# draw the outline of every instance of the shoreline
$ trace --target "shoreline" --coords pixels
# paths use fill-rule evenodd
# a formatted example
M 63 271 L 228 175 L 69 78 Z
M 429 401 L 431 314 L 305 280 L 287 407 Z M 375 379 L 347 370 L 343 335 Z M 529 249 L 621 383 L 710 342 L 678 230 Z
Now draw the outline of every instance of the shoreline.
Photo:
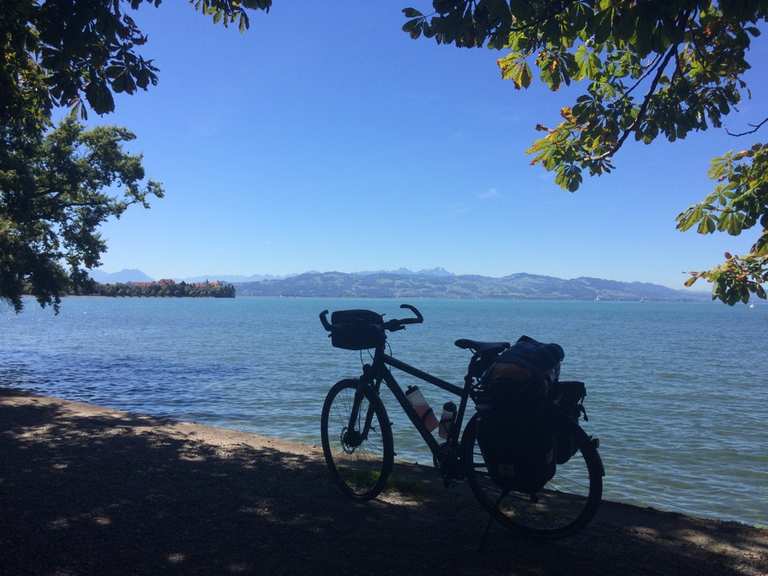
M 200 421 L 182 419 L 173 415 L 154 414 L 150 412 L 141 412 L 89 402 L 84 400 L 71 400 L 56 396 L 49 396 L 33 390 L 15 387 L 5 388 L 0 384 L 0 399 L 5 389 L 43 399 L 50 400 L 122 414 L 143 417 L 173 424 L 180 430 L 186 427 L 191 429 L 198 428 L 207 432 L 206 436 L 211 438 L 226 437 L 233 438 L 237 435 L 241 435 L 240 441 L 246 442 L 250 439 L 252 444 L 279 445 L 286 451 L 301 454 L 310 454 L 319 459 L 324 459 L 318 437 L 317 442 L 295 438 L 283 438 L 276 436 L 268 436 L 224 423 L 207 423 Z M 638 498 L 630 497 L 625 499 L 607 500 L 604 497 L 603 501 L 618 505 L 624 505 L 667 514 L 677 514 L 705 521 L 732 523 L 756 529 L 768 529 L 768 517 L 765 518 L 766 524 L 753 523 L 735 518 L 730 518 L 714 514 L 698 513 L 675 507 L 666 508 L 661 505 L 646 502 Z M 394 465 L 414 466 L 424 470 L 425 475 L 434 473 L 434 468 L 430 463 L 424 464 L 425 460 L 412 458 L 399 459 L 396 453 Z
M 623 503 L 604 502 L 594 522 L 578 535 L 553 544 L 514 540 L 501 529 L 494 528 L 482 561 L 475 550 L 486 518 L 463 485 L 445 489 L 432 468 L 396 462 L 393 486 L 380 500 L 360 505 L 344 499 L 329 482 L 320 447 L 190 422 L 131 413 L 0 387 L 0 504 L 7 511 L 0 523 L 0 572 L 12 574 L 156 573 L 174 568 L 182 574 L 232 572 L 325 573 L 330 566 L 339 573 L 354 573 L 366 557 L 375 573 L 413 573 L 417 563 L 428 574 L 441 565 L 452 574 L 461 566 L 466 573 L 497 574 L 511 568 L 520 573 L 584 573 L 735 574 L 753 576 L 768 573 L 768 529 L 730 521 L 700 518 Z M 134 543 L 137 533 L 147 534 L 139 547 Z

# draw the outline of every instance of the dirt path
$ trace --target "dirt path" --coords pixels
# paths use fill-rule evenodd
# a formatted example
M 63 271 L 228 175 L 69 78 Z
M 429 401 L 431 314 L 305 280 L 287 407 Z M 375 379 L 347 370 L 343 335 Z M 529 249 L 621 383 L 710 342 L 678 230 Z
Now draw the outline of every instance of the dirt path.
M 486 518 L 463 486 L 445 489 L 426 468 L 409 471 L 427 485 L 416 498 L 394 493 L 372 504 L 354 504 L 344 499 L 328 482 L 321 453 L 317 449 L 253 435 L 123 413 L 92 406 L 0 388 L 0 576 L 44 575 L 229 574 L 478 574 L 768 575 L 768 530 L 605 502 L 590 528 L 565 542 L 545 543 L 515 539 L 500 530 L 493 531 L 483 555 L 476 550 Z

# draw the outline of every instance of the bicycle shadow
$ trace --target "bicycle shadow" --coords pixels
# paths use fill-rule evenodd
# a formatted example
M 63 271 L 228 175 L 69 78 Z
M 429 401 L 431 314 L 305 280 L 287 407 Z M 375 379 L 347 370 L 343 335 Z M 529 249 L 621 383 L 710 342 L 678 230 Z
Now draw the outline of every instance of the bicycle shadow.
M 487 518 L 463 485 L 445 490 L 429 469 L 411 464 L 396 464 L 395 489 L 379 501 L 359 505 L 346 499 L 329 483 L 325 465 L 316 449 L 295 450 L 236 432 L 210 437 L 210 429 L 176 423 L 170 420 L 113 412 L 6 390 L 0 394 L 0 574 L 365 574 L 504 573 L 527 574 L 635 573 L 748 574 L 747 568 L 759 569 L 767 551 L 765 532 L 737 525 L 721 525 L 609 503 L 589 528 L 570 540 L 555 543 L 519 540 L 494 527 L 485 552 L 476 551 Z M 726 534 L 730 548 L 709 548 L 700 542 L 720 542 Z M 744 561 L 748 551 L 754 553 L 751 565 Z

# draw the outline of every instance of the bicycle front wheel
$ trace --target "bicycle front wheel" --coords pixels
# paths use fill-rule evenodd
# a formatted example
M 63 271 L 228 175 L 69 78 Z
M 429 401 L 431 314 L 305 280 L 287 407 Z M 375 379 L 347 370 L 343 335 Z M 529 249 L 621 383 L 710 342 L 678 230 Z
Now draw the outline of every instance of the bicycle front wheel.
M 360 384 L 359 380 L 342 380 L 332 387 L 326 396 L 321 417 L 321 437 L 324 456 L 332 478 L 346 496 L 356 500 L 369 500 L 374 498 L 382 491 L 391 472 L 394 458 L 393 442 L 390 422 L 384 406 L 380 399 L 369 387 L 365 387 L 361 394 L 356 394 Z M 357 416 L 350 422 L 354 408 Z
M 468 482 L 474 494 L 480 503 L 501 525 L 520 534 L 548 538 L 561 538 L 572 534 L 585 526 L 595 515 L 602 497 L 603 466 L 595 445 L 581 428 L 576 426 L 578 450 L 566 464 L 557 466 L 556 475 L 535 495 L 508 490 L 497 484 L 491 476 L 477 440 L 478 416 L 474 415 L 469 422 L 462 437 L 462 458 Z

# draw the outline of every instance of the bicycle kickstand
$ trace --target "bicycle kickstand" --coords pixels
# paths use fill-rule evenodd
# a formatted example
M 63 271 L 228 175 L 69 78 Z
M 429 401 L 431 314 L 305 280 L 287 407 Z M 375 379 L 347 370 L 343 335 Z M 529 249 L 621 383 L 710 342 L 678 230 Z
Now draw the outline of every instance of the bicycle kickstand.
M 490 530 L 493 520 L 493 516 L 490 512 L 489 515 L 488 522 L 483 533 L 480 544 L 478 548 L 478 552 L 481 553 L 485 550 L 485 548 Z M 497 508 L 505 496 L 508 494 L 509 490 L 504 490 L 499 497 L 496 502 L 494 507 Z

